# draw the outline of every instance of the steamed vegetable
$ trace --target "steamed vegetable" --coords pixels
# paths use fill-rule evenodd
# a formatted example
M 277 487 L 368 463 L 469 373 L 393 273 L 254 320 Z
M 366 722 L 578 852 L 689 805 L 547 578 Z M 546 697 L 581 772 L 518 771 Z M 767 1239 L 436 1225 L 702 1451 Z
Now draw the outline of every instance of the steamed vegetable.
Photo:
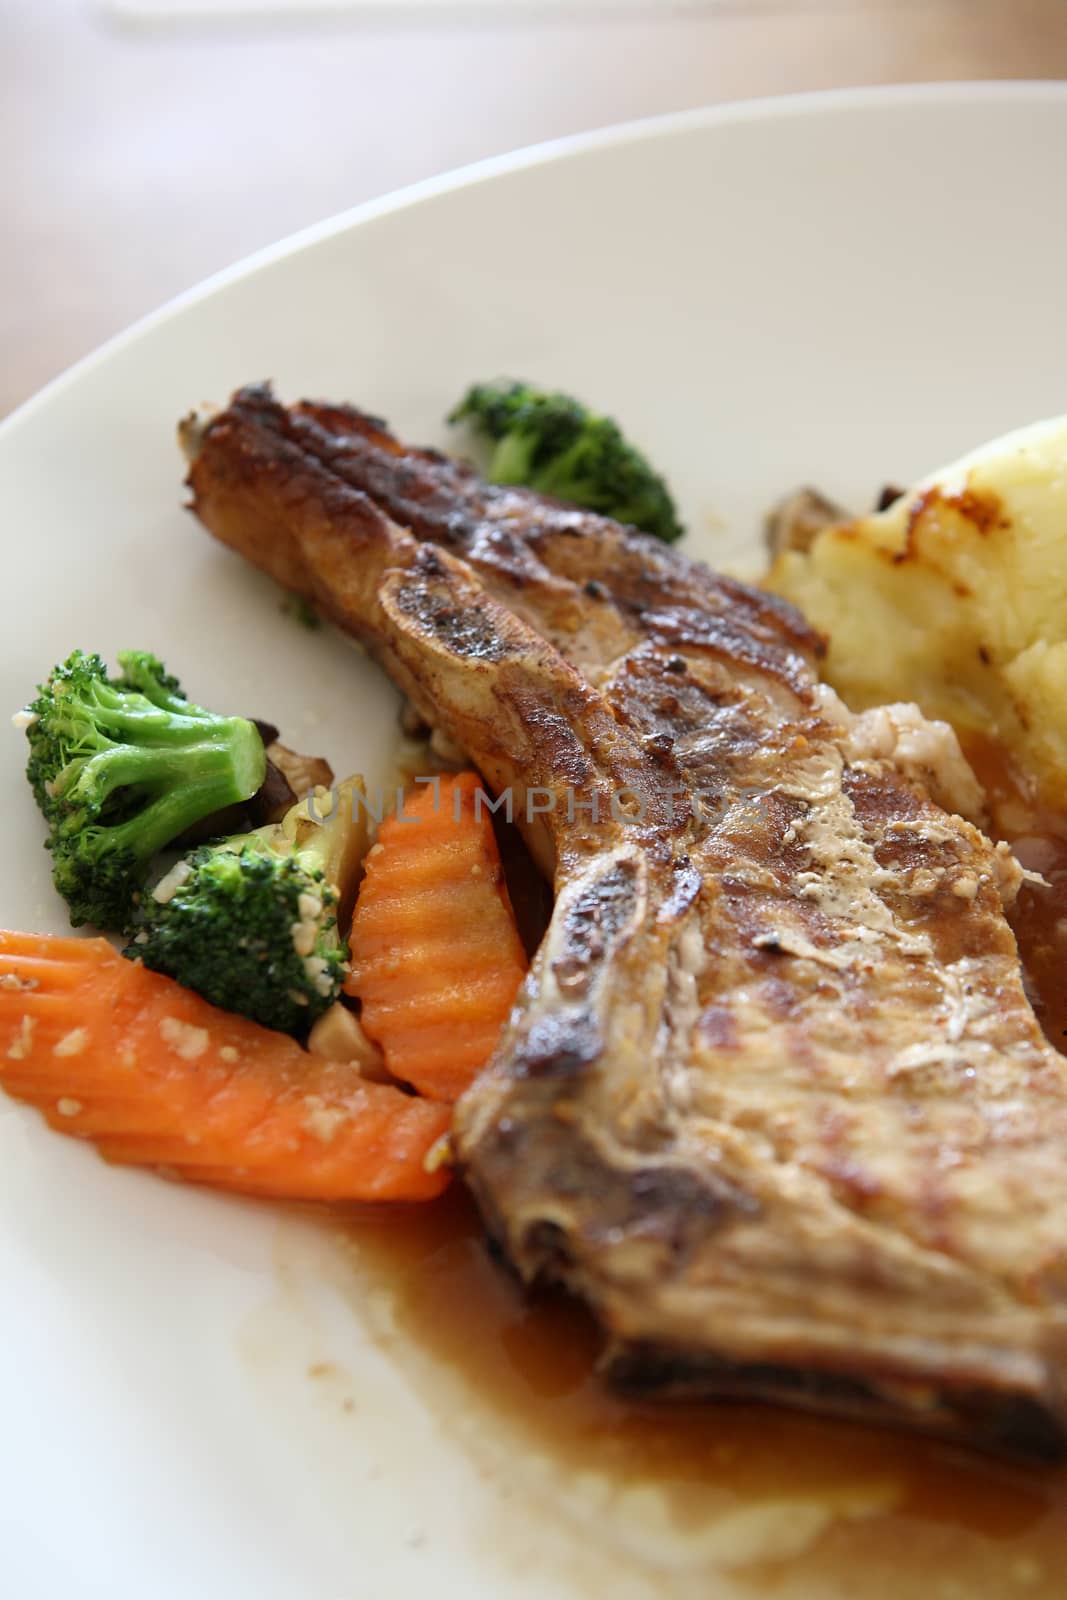
M 389 1072 L 432 1098 L 453 1102 L 469 1086 L 490 1057 L 526 972 L 526 959 L 505 884 L 489 812 L 476 802 L 481 780 L 468 771 L 417 789 L 405 800 L 404 818 L 386 817 L 367 859 L 351 935 L 352 973 L 348 989 L 360 998 L 363 1029 L 382 1049 Z
M 525 486 L 642 529 L 668 543 L 679 539 L 684 531 L 665 481 L 611 419 L 592 412 L 574 398 L 515 380 L 474 385 L 449 416 L 450 423 L 464 422 L 493 444 L 487 471 L 490 482 Z
M 179 861 L 142 900 L 135 938 L 124 953 L 196 991 L 213 1004 L 287 1033 L 304 1034 L 339 995 L 346 969 L 345 935 L 365 840 L 365 814 L 354 802 L 359 780 L 351 780 L 336 792 L 294 805 L 279 823 L 197 848 Z
M 364 1079 L 355 1065 L 309 1055 L 291 1039 L 214 1007 L 168 978 L 124 959 L 103 939 L 59 938 L 0 932 L 0 1085 L 11 1095 L 36 1106 L 55 1130 L 92 1141 L 109 1161 L 165 1168 L 169 1175 L 248 1194 L 307 1201 L 420 1200 L 439 1194 L 448 1179 L 439 1159 L 450 1118 L 447 1108 Z
M 119 654 L 120 674 L 110 679 L 101 657 L 76 651 L 41 684 L 37 697 L 17 719 L 25 727 L 30 747 L 27 775 L 50 830 L 47 846 L 52 853 L 54 884 L 69 906 L 72 925 L 90 922 L 103 929 L 123 930 L 129 923 L 134 901 L 152 858 L 176 837 L 213 812 L 250 798 L 264 781 L 264 745 L 255 725 L 243 718 L 221 716 L 187 701 L 178 683 L 152 654 L 130 651 Z

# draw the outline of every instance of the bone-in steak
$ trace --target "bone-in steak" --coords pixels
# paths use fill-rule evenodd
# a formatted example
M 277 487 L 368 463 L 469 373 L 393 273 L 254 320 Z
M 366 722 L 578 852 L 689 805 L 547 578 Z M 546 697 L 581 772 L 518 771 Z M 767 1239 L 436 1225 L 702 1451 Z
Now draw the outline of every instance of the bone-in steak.
M 463 747 L 494 789 L 552 789 L 556 807 L 529 826 L 531 845 L 556 878 L 553 920 L 492 1066 L 457 1109 L 456 1147 L 490 1229 L 524 1277 L 557 1277 L 590 1303 L 609 1335 L 607 1363 L 619 1378 L 646 1386 L 761 1396 L 1051 1453 L 1063 1445 L 1067 1272 L 1067 1061 L 1045 1043 L 1027 1000 L 1003 905 L 1020 881 L 1010 854 L 928 797 L 933 784 L 974 815 L 981 800 L 949 737 L 901 710 L 856 720 L 817 681 L 818 641 L 794 611 L 634 532 L 521 491 L 488 488 L 468 468 L 401 446 L 379 423 L 347 408 L 305 405 L 286 411 L 262 388 L 241 391 L 223 414 L 184 426 L 195 510 L 211 531 L 364 640 L 423 715 Z

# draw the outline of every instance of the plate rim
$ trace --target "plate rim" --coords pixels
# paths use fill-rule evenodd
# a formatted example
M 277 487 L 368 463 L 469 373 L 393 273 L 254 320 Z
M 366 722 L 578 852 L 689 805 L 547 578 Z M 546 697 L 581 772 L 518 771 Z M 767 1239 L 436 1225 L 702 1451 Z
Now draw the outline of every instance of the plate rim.
M 1043 103 L 1060 104 L 1067 113 L 1067 79 L 949 80 L 833 88 L 729 100 L 621 121 L 521 146 L 433 174 L 338 211 L 285 235 L 204 277 L 134 320 L 53 376 L 0 420 L 0 449 L 47 405 L 122 350 L 212 295 L 273 265 L 380 218 L 418 206 L 425 201 L 535 167 L 556 165 L 599 150 L 678 136 L 716 126 L 730 126 L 888 108 L 900 110 L 917 105 Z
M 152 367 L 153 353 L 193 336 L 199 346 L 204 328 L 231 304 L 238 319 L 245 320 L 244 306 L 262 293 L 271 304 L 288 305 L 288 285 L 323 264 L 359 265 L 367 255 L 377 256 L 395 229 L 416 231 L 451 218 L 455 209 L 489 209 L 512 192 L 536 191 L 538 205 L 548 204 L 553 192 L 596 186 L 606 166 L 617 180 L 648 162 L 657 168 L 684 161 L 698 183 L 703 173 L 711 199 L 714 170 L 724 155 L 730 163 L 762 157 L 773 187 L 779 182 L 772 152 L 800 135 L 825 150 L 855 132 L 865 141 L 883 133 L 921 152 L 931 134 L 968 161 L 972 137 L 979 136 L 986 107 L 997 146 L 1025 152 L 1032 127 L 1041 123 L 1054 144 L 1067 119 L 1067 85 L 1052 85 L 1054 98 L 1032 84 L 913 86 L 873 90 L 847 90 L 719 105 L 627 122 L 525 147 L 442 173 L 361 203 L 303 228 L 207 277 L 134 322 L 54 378 L 0 424 L 0 471 L 6 470 L 16 496 L 25 485 L 33 499 L 52 500 L 48 474 L 54 457 L 54 442 L 71 436 L 90 400 L 112 386 L 116 403 L 101 420 L 101 433 L 113 449 L 131 403 L 137 408 L 137 390 L 130 382 L 131 370 Z M 170 1192 L 153 1176 L 127 1170 L 105 1175 L 123 1190 L 101 1208 L 94 1187 L 91 1205 L 93 1235 L 106 1227 L 108 1272 L 101 1282 L 115 1285 L 115 1305 L 134 1305 L 144 1292 L 131 1269 L 153 1245 L 136 1245 L 127 1259 L 121 1219 L 142 1209 L 138 1191 L 144 1189 L 151 1233 L 178 1237 L 178 1251 L 191 1251 L 192 1273 L 182 1265 L 175 1289 L 175 1299 L 193 1303 L 215 1283 L 215 1255 L 221 1257 L 226 1287 L 212 1306 L 207 1323 L 211 1343 L 195 1357 L 194 1378 L 208 1403 L 206 1440 L 217 1438 L 209 1407 L 214 1385 L 231 1372 L 230 1351 L 235 1348 L 228 1308 L 246 1281 L 240 1265 L 243 1255 L 228 1243 L 250 1203 L 208 1193 Z M 307 1461 L 307 1480 L 314 1484 L 325 1469 L 319 1461 L 362 1462 L 361 1446 L 317 1454 L 315 1399 L 300 1399 L 300 1411 L 290 1410 L 288 1381 L 306 1395 L 300 1359 L 303 1344 L 286 1336 L 282 1347 L 284 1366 L 257 1383 L 246 1376 L 233 1417 L 244 1418 L 252 1406 L 263 1412 L 266 1441 L 276 1441 L 298 1425 L 297 1460 Z M 168 1526 L 181 1538 L 197 1533 L 189 1577 L 202 1581 L 213 1548 L 213 1524 L 195 1529 L 197 1461 L 184 1437 L 176 1448 L 181 1466 Z M 475 1541 L 442 1546 L 443 1587 L 458 1585 L 502 1593 L 520 1584 L 485 1559 Z M 359 1498 L 366 1493 L 363 1515 L 381 1518 L 393 1541 L 405 1526 L 404 1487 L 394 1468 L 386 1465 L 382 1493 L 350 1472 L 347 1490 L 359 1528 Z M 281 1583 L 299 1588 L 301 1551 L 313 1536 L 318 1522 L 294 1510 L 290 1513 L 293 1535 L 280 1541 L 273 1554 Z M 33 1137 L 29 1159 L 35 1168 L 47 1142 L 72 1170 L 87 1158 L 98 1164 L 91 1152 L 63 1146 L 27 1108 L 10 1108 L 21 1121 L 31 1123 Z M 54 1436 L 76 1471 L 85 1471 L 83 1424 L 50 1408 L 47 1415 L 57 1417 Z M 241 1543 L 230 1537 L 219 1543 L 215 1580 L 244 1592 Z M 39 1524 L 34 1516 L 19 1530 L 9 1552 L 14 1578 L 32 1571 Z M 65 1264 L 56 1275 L 58 1292 L 96 1324 L 99 1288 L 83 1292 Z M 132 1313 L 131 1339 L 155 1345 L 163 1358 L 175 1345 L 154 1316 Z M 260 1238 L 274 1260 L 274 1229 L 283 1222 L 282 1212 L 249 1216 L 251 1263 L 256 1267 Z M 304 1592 L 331 1577 L 330 1593 L 346 1591 L 330 1544 L 320 1573 L 316 1562 L 304 1561 Z M 124 1555 L 118 1564 L 116 1595 L 152 1578 L 152 1564 Z M 52 1386 L 54 1353 L 45 1349 L 20 1380 L 33 1392 Z M 401 1553 L 394 1568 L 398 1591 L 417 1588 L 420 1557 Z M 96 1525 L 109 1544 L 118 1530 L 110 1494 L 92 1497 L 91 1505 L 102 1512 Z M 149 1529 L 161 1529 L 158 1508 L 169 1480 L 158 1478 L 147 1498 Z M 248 1505 L 266 1512 L 274 1502 L 268 1486 L 276 1471 L 269 1459 L 264 1488 L 256 1484 Z M 63 1583 L 53 1550 L 37 1572 L 49 1592 Z M 457 1475 L 466 1472 L 463 1445 L 437 1455 L 437 1459 Z M 114 1462 L 125 1475 L 136 1469 L 138 1451 L 123 1442 Z M 62 528 L 46 506 L 45 537 L 60 536 L 62 551 L 74 534 Z M 315 1361 L 351 1350 L 327 1336 L 313 1352 Z M 98 475 L 105 504 L 117 502 L 109 461 Z M 155 1564 L 155 1582 L 170 1596 L 170 1582 L 183 1583 L 181 1569 L 169 1572 Z M 145 1369 L 143 1403 L 155 1410 L 155 1362 Z M 352 1354 L 351 1365 L 355 1380 L 362 1384 L 373 1369 L 360 1352 Z M 257 1434 L 249 1433 L 238 1450 L 219 1452 L 223 1463 L 244 1458 Z M 261 1281 L 257 1268 L 252 1279 L 256 1302 L 271 1295 L 275 1283 Z M 26 1248 L 33 1266 L 53 1258 L 31 1237 Z M 94 1581 L 105 1560 L 115 1561 L 93 1543 L 91 1556 Z M 389 1355 L 389 1381 L 406 1381 L 401 1360 Z M 242 1511 L 233 1518 L 239 1541 L 253 1532 Z M 551 1564 L 537 1586 L 548 1589 L 564 1575 Z M 38 1307 L 50 1304 L 33 1289 L 30 1327 L 37 1327 Z M 358 1546 L 358 1537 L 346 1533 L 336 1541 L 339 1552 Z M 132 492 L 131 507 L 138 516 L 143 503 L 140 488 Z M 14 1280 L 20 1293 L 33 1284 L 20 1271 Z M 286 1466 L 277 1472 L 278 1483 L 296 1482 Z M 220 1201 L 219 1249 L 211 1232 Z M 109 549 L 113 538 L 93 512 L 89 528 L 104 527 Z M 366 224 L 371 231 L 351 241 L 347 233 Z M 90 1408 L 100 1417 L 100 1399 L 89 1390 Z M 88 1343 L 93 1361 L 98 1344 L 95 1326 Z M 292 654 L 305 649 L 298 631 L 293 637 Z M 421 1438 L 405 1420 L 403 1431 L 412 1442 Z M 906 165 L 902 167 L 902 186 L 915 182 Z M 709 1591 L 730 1579 L 705 1578 Z M 579 165 L 555 170 L 560 160 L 578 161 Z M 77 1194 L 76 1179 L 58 1192 Z M 60 1506 L 70 1492 L 62 1478 Z M 176 490 L 178 475 L 173 457 L 171 479 Z M 625 1554 L 615 1581 L 625 1578 Z M 36 1193 L 38 1179 L 33 1175 L 28 1194 Z M 407 214 L 426 201 L 430 210 Z M 166 514 L 170 520 L 179 515 L 176 504 Z M 201 1400 L 191 1420 L 199 1424 Z M 202 1248 L 210 1265 L 200 1268 Z M 181 623 L 181 638 L 193 639 Z M 244 586 L 246 576 L 237 568 L 238 581 Z M 12 596 L 24 593 L 21 579 Z M 178 1393 L 192 1393 L 184 1381 Z M 110 1312 L 99 1323 L 107 1330 Z M 221 1443 L 229 1430 L 224 1419 Z

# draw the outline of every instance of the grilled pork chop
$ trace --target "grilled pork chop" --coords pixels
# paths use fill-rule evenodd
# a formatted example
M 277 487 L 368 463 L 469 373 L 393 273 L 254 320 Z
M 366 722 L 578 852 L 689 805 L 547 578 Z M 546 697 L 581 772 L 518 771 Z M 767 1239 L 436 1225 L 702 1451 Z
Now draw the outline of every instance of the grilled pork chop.
M 1025 996 L 1015 946 L 1001 908 L 1020 878 L 1010 854 L 931 799 L 921 774 L 947 782 L 973 811 L 977 790 L 944 737 L 901 711 L 856 720 L 817 683 L 818 642 L 795 612 L 627 529 L 520 491 L 488 488 L 468 468 L 399 445 L 378 422 L 342 407 L 279 407 L 266 389 L 245 390 L 211 422 L 184 425 L 195 510 L 211 531 L 364 641 L 422 713 L 465 749 L 495 791 L 510 788 L 557 893 L 552 922 L 490 1069 L 457 1108 L 456 1150 L 491 1231 L 523 1276 L 559 1279 L 589 1302 L 609 1335 L 606 1365 L 622 1381 L 660 1389 L 755 1395 L 1053 1455 L 1067 1438 L 1067 1061 L 1046 1044 Z

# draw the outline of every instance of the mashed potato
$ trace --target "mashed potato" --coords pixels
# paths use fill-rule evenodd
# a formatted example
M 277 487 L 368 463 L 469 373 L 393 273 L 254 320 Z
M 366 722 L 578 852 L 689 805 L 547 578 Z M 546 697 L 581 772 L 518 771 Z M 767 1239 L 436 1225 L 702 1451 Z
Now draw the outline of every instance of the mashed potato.
M 966 748 L 985 747 L 988 771 L 990 744 L 1001 754 L 1040 808 L 1067 813 L 1067 417 L 1010 433 L 928 479 L 880 513 L 828 526 L 816 535 L 806 551 L 785 550 L 773 564 L 766 586 L 793 601 L 830 640 L 824 675 L 854 710 L 888 701 L 915 700 L 927 715 L 952 722 Z

